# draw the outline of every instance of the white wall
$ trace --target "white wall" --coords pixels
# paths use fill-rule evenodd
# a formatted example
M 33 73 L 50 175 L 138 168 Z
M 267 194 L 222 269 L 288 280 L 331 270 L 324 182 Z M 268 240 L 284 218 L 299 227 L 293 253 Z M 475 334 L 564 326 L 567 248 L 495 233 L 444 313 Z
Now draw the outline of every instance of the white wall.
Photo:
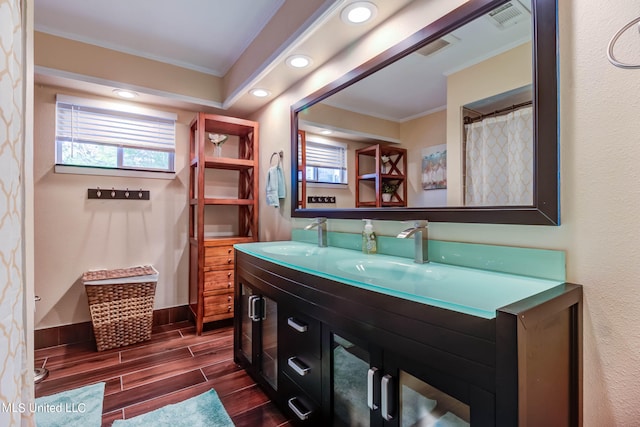
M 637 3 L 609 0 L 598 2 L 559 0 L 560 54 L 560 117 L 562 226 L 557 227 L 432 223 L 430 237 L 436 239 L 566 250 L 568 281 L 584 285 L 585 294 L 584 325 L 584 426 L 637 426 L 640 414 L 640 330 L 637 324 L 640 314 L 640 294 L 637 283 L 640 273 L 640 222 L 636 219 L 640 208 L 640 119 L 640 70 L 622 70 L 609 65 L 605 55 L 608 41 L 619 28 L 638 15 Z M 269 158 L 264 154 L 282 149 L 289 153 L 289 109 L 290 105 L 355 66 L 362 57 L 350 59 L 339 55 L 335 60 L 276 100 L 256 115 L 262 126 L 261 140 L 262 162 Z M 289 202 L 278 210 L 262 207 L 260 218 L 262 240 L 285 239 L 290 237 Z M 637 31 L 632 28 L 626 51 L 627 58 L 640 62 Z M 330 221 L 329 229 L 360 231 L 360 221 Z M 391 234 L 401 229 L 401 223 L 376 224 L 379 234 Z M 403 37 L 400 32 L 384 31 L 385 40 L 391 43 Z M 412 16 L 403 15 L 402 32 L 412 29 Z M 375 50 L 368 44 L 358 52 L 365 56 Z M 308 221 L 302 219 L 292 222 L 295 227 Z
M 36 308 L 35 329 L 91 321 L 85 291 L 80 279 L 82 273 L 90 269 L 127 267 L 143 264 L 153 264 L 160 274 L 155 297 L 155 309 L 183 305 L 188 303 L 188 213 L 187 204 L 189 123 L 195 116 L 194 112 L 174 111 L 179 115 L 176 130 L 176 178 L 171 180 L 82 175 L 54 173 L 55 113 L 55 94 L 60 93 L 82 96 L 86 95 L 39 85 L 35 88 L 34 178 L 35 188 L 35 293 L 43 299 Z M 87 188 L 143 189 L 150 191 L 150 201 L 114 200 L 87 200 Z

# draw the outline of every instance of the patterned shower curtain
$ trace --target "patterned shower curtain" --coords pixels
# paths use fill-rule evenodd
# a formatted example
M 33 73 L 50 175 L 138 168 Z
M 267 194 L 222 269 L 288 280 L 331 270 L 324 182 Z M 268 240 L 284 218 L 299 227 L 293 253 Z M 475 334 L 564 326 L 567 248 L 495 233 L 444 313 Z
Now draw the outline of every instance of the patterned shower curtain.
M 520 206 L 533 204 L 533 107 L 526 107 L 503 115 L 489 118 L 465 126 L 466 142 L 465 206 Z
M 0 0 L 0 105 L 0 373 L 0 426 L 31 426 L 35 423 L 29 406 L 33 388 L 33 367 L 27 367 L 25 320 L 24 227 L 24 189 L 21 176 L 24 171 L 24 96 L 25 91 L 23 41 L 25 34 L 21 0 Z

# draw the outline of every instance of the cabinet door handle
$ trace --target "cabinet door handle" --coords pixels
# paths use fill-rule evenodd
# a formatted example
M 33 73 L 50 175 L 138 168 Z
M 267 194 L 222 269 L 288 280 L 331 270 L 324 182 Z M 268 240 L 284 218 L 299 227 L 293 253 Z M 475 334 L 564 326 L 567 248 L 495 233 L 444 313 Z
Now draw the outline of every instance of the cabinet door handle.
M 378 380 L 380 374 L 378 368 L 372 367 L 368 370 L 367 377 L 367 404 L 370 409 L 373 410 L 377 409 L 379 401 L 377 397 L 381 394 L 378 388 L 379 381 Z
M 293 317 L 289 317 L 287 320 L 288 325 L 292 328 L 298 332 L 302 333 L 307 332 L 308 328 L 307 324 L 302 323 Z
M 288 404 L 289 408 L 293 411 L 298 418 L 303 421 L 308 419 L 312 412 L 312 410 L 305 408 L 300 401 L 299 397 L 294 397 L 289 399 L 288 400 Z M 298 408 L 299 405 L 302 409 Z
M 248 317 L 254 322 L 259 320 L 258 316 L 256 314 L 256 302 L 261 298 L 257 295 L 250 295 L 248 299 Z
M 248 318 L 252 320 L 254 319 L 253 315 L 254 305 L 253 307 L 253 302 L 254 296 L 252 295 L 248 297 L 247 302 L 247 308 Z
M 290 357 L 287 361 L 288 364 L 298 375 L 303 376 L 307 375 L 310 371 L 310 368 L 296 357 Z
M 381 385 L 381 415 L 385 420 L 389 421 L 393 419 L 393 415 L 395 411 L 394 404 L 394 394 L 393 379 L 389 374 L 382 376 Z

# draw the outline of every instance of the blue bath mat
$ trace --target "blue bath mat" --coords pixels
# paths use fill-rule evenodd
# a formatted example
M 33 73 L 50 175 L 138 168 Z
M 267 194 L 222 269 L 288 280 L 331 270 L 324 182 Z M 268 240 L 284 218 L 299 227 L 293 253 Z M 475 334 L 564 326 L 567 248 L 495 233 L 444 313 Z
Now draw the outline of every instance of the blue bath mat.
M 205 393 L 175 404 L 171 404 L 150 412 L 125 420 L 117 420 L 113 423 L 113 427 L 146 427 L 150 426 L 159 427 L 230 427 L 234 425 L 219 399 L 214 389 L 212 389 Z
M 103 400 L 104 394 L 105 382 L 98 383 L 59 393 L 48 396 L 44 396 L 36 399 L 34 408 L 37 427 L 100 427 L 102 423 Z

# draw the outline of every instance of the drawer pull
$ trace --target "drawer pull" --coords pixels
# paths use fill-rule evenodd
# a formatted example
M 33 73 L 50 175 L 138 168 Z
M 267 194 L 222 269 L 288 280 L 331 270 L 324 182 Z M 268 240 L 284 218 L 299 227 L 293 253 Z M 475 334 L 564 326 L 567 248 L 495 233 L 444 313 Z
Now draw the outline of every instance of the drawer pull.
M 298 397 L 293 397 L 288 400 L 288 406 L 300 420 L 307 420 L 311 414 L 312 410 L 305 408 L 302 403 Z
M 307 324 L 302 323 L 293 317 L 289 317 L 287 320 L 288 325 L 292 328 L 298 332 L 302 333 L 307 332 L 308 328 Z
M 232 297 L 230 296 L 228 296 L 228 302 L 231 302 L 232 301 Z
M 227 261 L 228 264 L 231 264 L 233 261 L 230 257 Z
M 287 361 L 288 364 L 298 375 L 303 376 L 307 375 L 310 371 L 310 368 L 296 357 L 290 357 Z
M 228 278 L 230 278 L 232 274 L 233 273 L 229 272 L 227 274 Z
M 232 311 L 232 307 L 230 304 L 228 307 L 228 312 L 231 312 Z

